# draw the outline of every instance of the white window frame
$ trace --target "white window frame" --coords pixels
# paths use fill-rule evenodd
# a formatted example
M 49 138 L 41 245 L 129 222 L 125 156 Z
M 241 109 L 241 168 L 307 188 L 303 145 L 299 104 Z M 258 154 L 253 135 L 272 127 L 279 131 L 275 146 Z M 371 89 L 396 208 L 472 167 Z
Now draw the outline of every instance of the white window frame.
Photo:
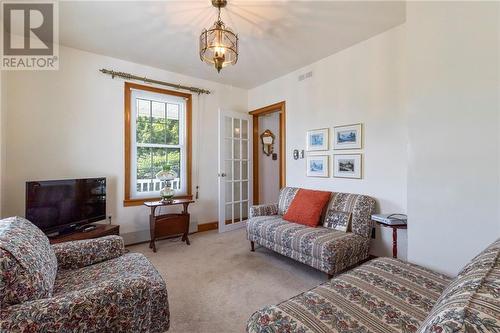
M 187 103 L 186 98 L 172 95 L 158 93 L 142 90 L 132 88 L 130 98 L 131 113 L 130 117 L 131 143 L 130 180 L 130 195 L 131 199 L 143 199 L 161 196 L 159 191 L 151 191 L 137 192 L 137 148 L 138 148 L 136 131 L 137 125 L 137 98 L 164 103 L 175 104 L 179 105 L 179 145 L 159 144 L 138 144 L 142 147 L 175 148 L 180 148 L 180 172 L 179 176 L 181 185 L 179 190 L 175 190 L 175 196 L 183 196 L 188 194 L 187 183 L 187 126 L 186 122 L 187 118 L 186 113 Z

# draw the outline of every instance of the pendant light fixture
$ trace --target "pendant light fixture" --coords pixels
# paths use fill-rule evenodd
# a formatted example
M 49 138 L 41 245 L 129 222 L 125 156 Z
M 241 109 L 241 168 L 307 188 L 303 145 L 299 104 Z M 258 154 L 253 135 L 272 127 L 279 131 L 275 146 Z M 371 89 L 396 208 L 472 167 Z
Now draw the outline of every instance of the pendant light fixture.
M 218 72 L 224 67 L 236 64 L 238 57 L 238 36 L 233 32 L 231 28 L 227 27 L 221 19 L 221 8 L 224 8 L 227 4 L 227 0 L 212 0 L 212 5 L 218 9 L 218 20 L 208 29 L 204 29 L 200 36 L 200 59 L 206 63 L 214 66 Z

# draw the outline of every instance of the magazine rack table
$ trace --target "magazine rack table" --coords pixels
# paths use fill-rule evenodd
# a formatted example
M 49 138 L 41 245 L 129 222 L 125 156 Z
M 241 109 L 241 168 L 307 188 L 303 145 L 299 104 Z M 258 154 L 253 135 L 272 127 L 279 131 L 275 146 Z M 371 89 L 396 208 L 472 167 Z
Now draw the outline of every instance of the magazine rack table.
M 151 238 L 149 247 L 156 253 L 156 249 L 155 240 L 173 236 L 182 235 L 182 241 L 185 241 L 187 245 L 191 245 L 188 237 L 190 216 L 188 212 L 188 207 L 190 203 L 194 203 L 194 201 L 189 199 L 180 199 L 176 200 L 173 200 L 169 202 L 163 201 L 145 202 L 144 205 L 150 208 L 150 234 Z M 158 207 L 173 206 L 176 205 L 182 205 L 184 210 L 180 213 L 173 213 L 158 215 L 155 214 Z

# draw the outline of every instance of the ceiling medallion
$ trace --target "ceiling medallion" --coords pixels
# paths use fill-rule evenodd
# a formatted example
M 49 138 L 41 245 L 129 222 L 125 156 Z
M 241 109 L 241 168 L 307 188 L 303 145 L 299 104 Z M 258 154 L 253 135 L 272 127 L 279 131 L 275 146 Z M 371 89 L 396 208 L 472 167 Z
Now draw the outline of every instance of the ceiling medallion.
M 221 8 L 224 8 L 227 4 L 227 0 L 212 0 L 212 5 L 218 9 L 218 20 L 208 29 L 204 29 L 200 36 L 200 59 L 207 64 L 214 65 L 218 72 L 224 67 L 236 64 L 238 59 L 238 36 L 233 32 L 231 28 L 227 27 L 221 19 Z

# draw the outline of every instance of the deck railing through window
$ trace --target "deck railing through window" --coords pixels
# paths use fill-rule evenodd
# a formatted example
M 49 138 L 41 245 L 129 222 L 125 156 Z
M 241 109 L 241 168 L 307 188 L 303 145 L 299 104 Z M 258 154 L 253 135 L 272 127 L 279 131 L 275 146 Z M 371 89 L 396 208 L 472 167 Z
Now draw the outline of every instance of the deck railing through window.
M 155 179 L 138 179 L 136 184 L 138 193 L 149 192 L 158 192 L 165 186 L 164 181 L 162 181 Z M 180 178 L 177 178 L 171 181 L 171 185 L 174 190 L 179 190 L 180 188 Z

